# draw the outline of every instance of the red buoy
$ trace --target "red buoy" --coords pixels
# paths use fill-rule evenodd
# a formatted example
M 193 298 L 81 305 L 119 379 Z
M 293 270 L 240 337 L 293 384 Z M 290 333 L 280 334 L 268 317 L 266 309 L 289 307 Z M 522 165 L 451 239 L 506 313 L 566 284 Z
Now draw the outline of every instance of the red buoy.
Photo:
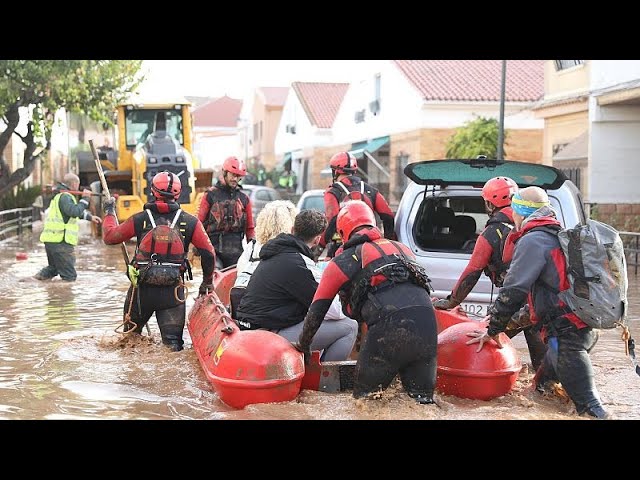
M 293 400 L 299 393 L 305 371 L 302 355 L 284 338 L 274 333 L 264 330 L 241 331 L 229 315 L 214 291 L 205 296 L 198 297 L 189 314 L 188 327 L 196 354 L 208 380 L 219 397 L 224 403 L 234 408 L 240 409 L 251 404 L 281 402 Z
M 19 260 L 26 260 L 28 257 L 26 252 L 16 252 L 16 259 Z
M 456 324 L 445 329 L 438 336 L 438 366 L 437 389 L 444 394 L 465 398 L 487 400 L 505 395 L 513 389 L 521 368 L 521 362 L 518 354 L 508 337 L 503 332 L 499 335 L 504 348 L 498 348 L 494 341 L 486 342 L 480 352 L 476 352 L 478 344 L 465 345 L 467 341 L 471 339 L 467 334 L 476 330 L 486 328 L 486 322 L 476 322 L 469 321 Z

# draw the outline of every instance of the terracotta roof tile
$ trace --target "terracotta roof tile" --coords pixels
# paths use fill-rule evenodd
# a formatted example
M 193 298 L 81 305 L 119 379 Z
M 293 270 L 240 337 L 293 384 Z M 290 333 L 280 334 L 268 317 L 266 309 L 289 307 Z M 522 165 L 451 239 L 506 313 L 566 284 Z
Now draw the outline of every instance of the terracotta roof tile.
M 203 104 L 192 110 L 194 126 L 201 127 L 236 127 L 242 106 L 242 100 L 234 99 L 227 96 L 223 96 L 212 100 Z
M 262 92 L 263 98 L 264 96 L 265 105 L 274 106 L 284 106 L 288 95 L 289 89 L 288 87 L 260 87 L 257 89 Z
M 328 83 L 306 82 L 293 82 L 292 86 L 302 105 L 311 123 L 319 128 L 331 128 L 339 108 L 343 100 L 349 85 L 348 83 Z
M 501 92 L 501 60 L 395 60 L 394 63 L 427 101 L 499 101 Z M 544 60 L 507 60 L 505 100 L 515 102 L 536 101 L 544 96 Z

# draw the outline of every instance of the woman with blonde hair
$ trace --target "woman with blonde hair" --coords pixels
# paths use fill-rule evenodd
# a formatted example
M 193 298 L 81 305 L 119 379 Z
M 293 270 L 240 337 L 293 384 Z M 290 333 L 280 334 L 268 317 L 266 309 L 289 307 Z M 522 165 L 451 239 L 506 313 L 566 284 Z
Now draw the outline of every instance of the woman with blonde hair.
M 235 312 L 247 285 L 260 260 L 259 253 L 263 245 L 281 233 L 291 233 L 298 210 L 292 202 L 287 200 L 276 200 L 267 203 L 257 216 L 255 231 L 256 239 L 249 242 L 245 247 L 243 252 L 239 258 L 236 265 L 237 276 L 233 287 L 230 292 L 231 308 L 231 315 L 235 319 Z

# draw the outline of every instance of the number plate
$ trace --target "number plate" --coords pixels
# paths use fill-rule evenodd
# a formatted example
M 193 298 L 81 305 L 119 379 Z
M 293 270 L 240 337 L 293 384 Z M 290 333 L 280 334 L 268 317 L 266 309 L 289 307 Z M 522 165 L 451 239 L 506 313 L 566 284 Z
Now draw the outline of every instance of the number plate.
M 480 304 L 466 303 L 462 303 L 461 306 L 463 310 L 467 313 L 467 315 L 478 320 L 480 320 L 486 316 L 486 306 Z

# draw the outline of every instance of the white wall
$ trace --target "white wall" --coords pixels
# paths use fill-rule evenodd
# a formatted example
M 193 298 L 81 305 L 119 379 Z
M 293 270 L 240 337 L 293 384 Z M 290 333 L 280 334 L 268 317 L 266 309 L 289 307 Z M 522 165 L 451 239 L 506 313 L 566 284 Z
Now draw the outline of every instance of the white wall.
M 230 156 L 239 154 L 238 149 L 238 144 L 237 135 L 233 134 L 224 136 L 208 137 L 197 137 L 197 141 L 194 144 L 194 153 L 196 158 L 199 163 L 199 168 L 212 168 L 216 169 L 220 167 L 225 159 Z
M 590 151 L 589 202 L 600 203 L 640 203 L 640 191 L 637 187 L 640 183 L 640 118 L 640 105 L 619 105 L 597 106 L 596 97 L 591 97 L 590 102 Z
M 427 102 L 424 106 L 421 124 L 422 128 L 456 128 L 481 116 L 487 118 L 499 118 L 499 103 L 480 104 L 473 102 L 457 103 L 459 104 Z M 543 129 L 545 120 L 535 118 L 533 112 L 527 108 L 530 104 L 512 104 L 505 104 L 504 120 L 506 129 Z
M 411 85 L 397 67 L 389 60 L 372 61 L 363 67 L 361 79 L 351 83 L 336 117 L 333 127 L 333 138 L 332 145 L 337 145 L 350 143 L 415 129 L 421 125 L 422 117 L 421 107 L 422 101 L 420 94 Z M 374 116 L 369 109 L 369 103 L 375 99 L 374 80 L 377 73 L 381 74 L 380 101 L 380 112 Z M 361 123 L 355 123 L 355 111 L 365 109 L 365 121 Z
M 591 77 L 590 86 L 591 90 L 596 90 L 617 85 L 623 83 L 640 79 L 640 60 L 591 60 Z
M 326 135 L 318 135 L 317 132 L 325 129 L 319 129 L 312 125 L 300 101 L 298 96 L 292 88 L 290 88 L 280 121 L 276 134 L 274 147 L 276 156 L 278 160 L 286 153 L 307 147 L 325 145 L 328 140 Z M 286 125 L 295 125 L 296 133 L 292 134 L 286 131 Z

